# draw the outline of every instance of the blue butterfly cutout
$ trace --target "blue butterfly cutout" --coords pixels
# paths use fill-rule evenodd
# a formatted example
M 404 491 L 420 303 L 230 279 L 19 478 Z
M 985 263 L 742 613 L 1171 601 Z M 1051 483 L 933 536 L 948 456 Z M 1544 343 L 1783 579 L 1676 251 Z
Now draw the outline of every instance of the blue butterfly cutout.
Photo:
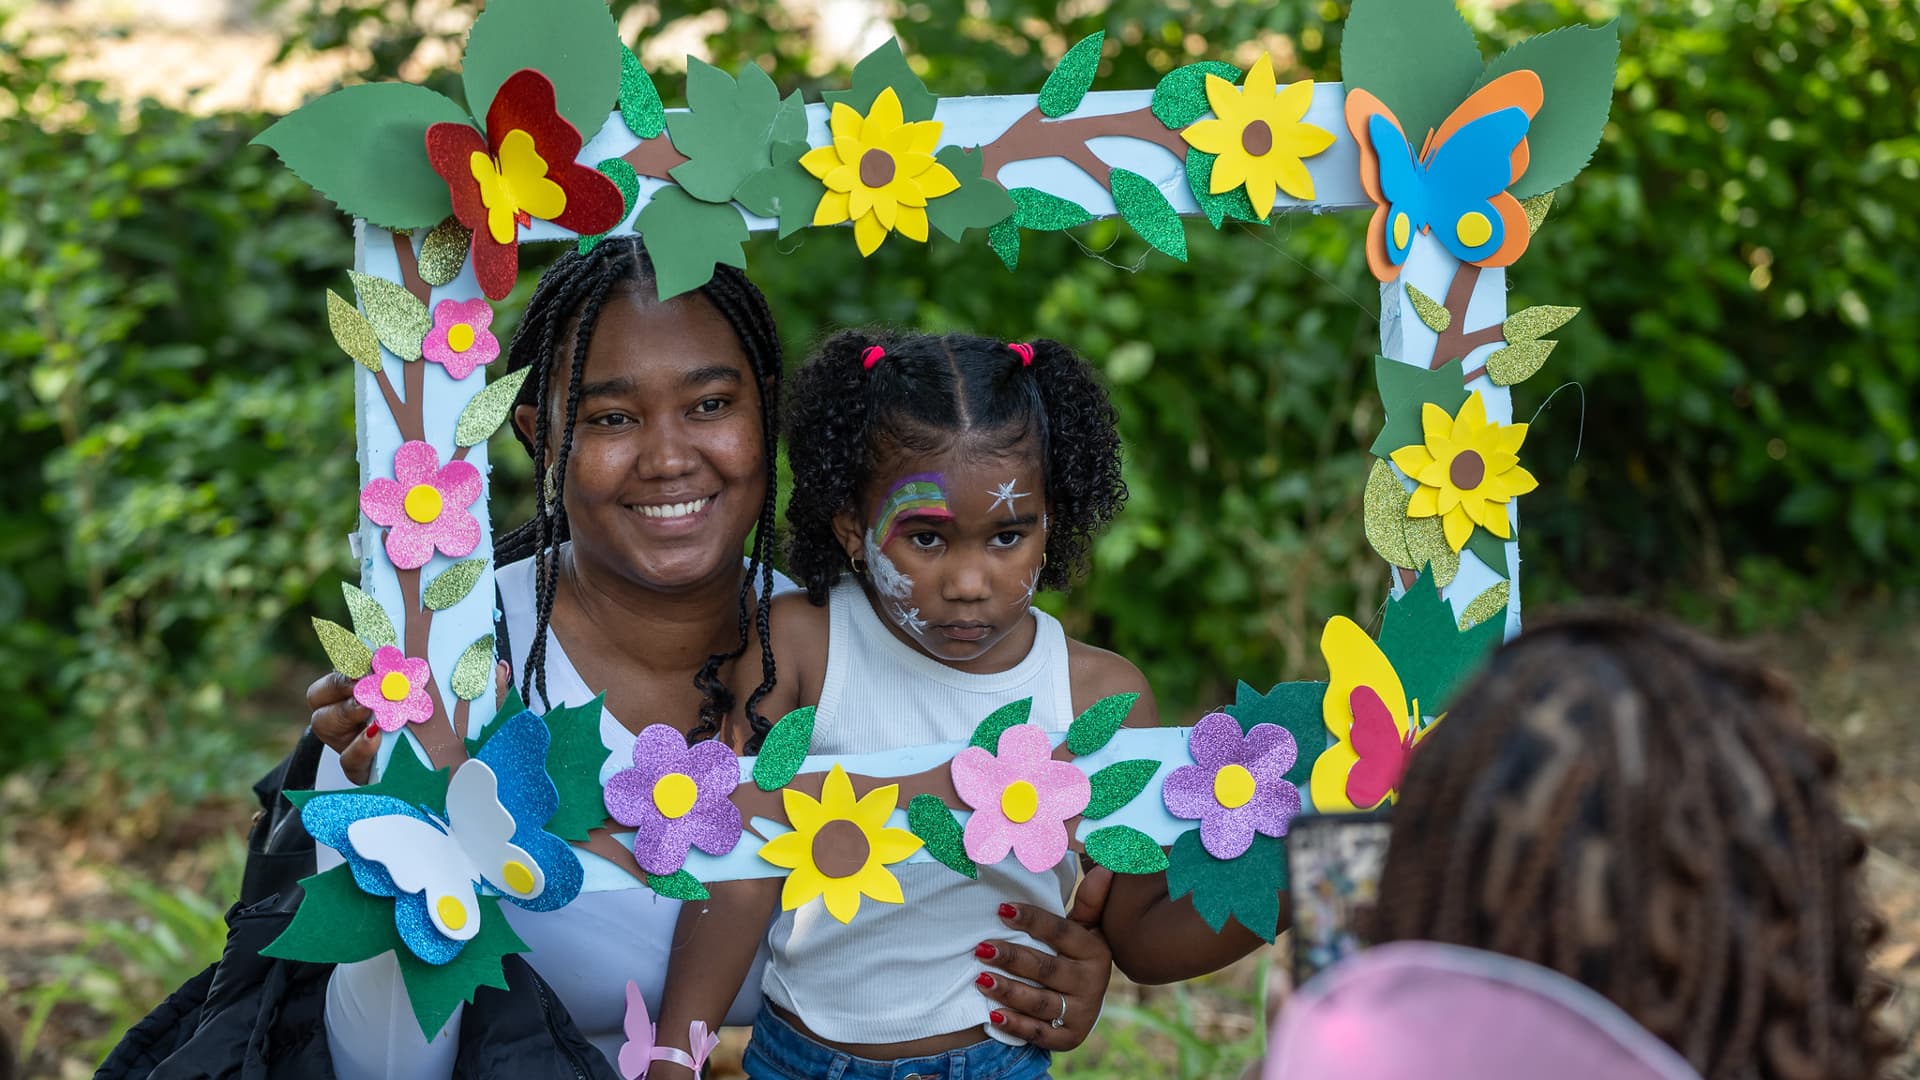
M 1508 214 L 1494 203 L 1517 178 L 1513 175 L 1512 156 L 1527 135 L 1531 119 L 1523 109 L 1507 106 L 1467 122 L 1431 152 L 1426 162 L 1421 161 L 1399 127 L 1386 115 L 1377 112 L 1368 118 L 1368 131 L 1379 160 L 1381 190 L 1387 202 L 1385 240 L 1388 257 L 1396 267 L 1407 259 L 1416 232 L 1429 227 L 1451 254 L 1463 262 L 1481 262 L 1498 254 L 1509 242 Z M 1524 244 L 1524 231 L 1516 238 Z

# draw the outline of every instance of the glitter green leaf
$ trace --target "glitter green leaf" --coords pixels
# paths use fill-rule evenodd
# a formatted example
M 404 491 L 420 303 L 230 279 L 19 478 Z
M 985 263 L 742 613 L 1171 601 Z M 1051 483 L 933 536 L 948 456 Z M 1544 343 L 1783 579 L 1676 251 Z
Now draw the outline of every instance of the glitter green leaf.
M 316 617 L 312 619 L 312 625 L 335 671 L 351 679 L 360 679 L 370 672 L 371 649 L 348 629 L 334 622 Z
M 1081 815 L 1087 819 L 1098 819 L 1106 817 L 1123 807 L 1137 797 L 1157 772 L 1160 762 L 1150 759 L 1130 759 L 1106 767 L 1090 775 L 1091 799 Z
M 505 422 L 511 411 L 520 389 L 531 367 L 511 371 L 489 383 L 468 402 L 457 419 L 455 427 L 455 445 L 461 447 L 473 446 L 485 442 Z
M 909 829 L 922 840 L 928 853 L 944 865 L 969 878 L 978 878 L 978 867 L 965 852 L 963 831 L 950 809 L 936 796 L 924 793 L 915 796 L 909 803 L 907 812 Z
M 425 305 L 402 285 L 379 277 L 349 270 L 360 303 L 381 345 L 404 361 L 420 361 L 422 342 L 433 325 Z
M 450 216 L 431 229 L 423 240 L 422 249 L 418 257 L 418 270 L 422 279 L 432 286 L 446 285 L 457 277 L 464 265 L 471 246 L 471 231 Z
M 706 887 L 685 869 L 680 869 L 669 875 L 647 875 L 647 885 L 660 896 L 683 901 L 696 901 L 710 899 L 710 894 Z
M 662 100 L 653 82 L 633 52 L 623 44 L 621 48 L 621 74 L 618 106 L 624 122 L 634 135 L 642 140 L 657 137 L 665 128 L 665 113 Z
M 1183 225 L 1177 212 L 1159 188 L 1145 178 L 1126 169 L 1112 169 L 1110 180 L 1112 193 L 1121 216 L 1152 247 L 1184 263 L 1187 258 L 1187 245 Z
M 815 723 L 815 707 L 807 706 L 788 713 L 772 727 L 763 741 L 751 772 L 755 783 L 762 791 L 775 791 L 787 785 L 798 773 L 810 749 Z
M 349 611 L 354 633 L 372 648 L 398 644 L 398 637 L 390 618 L 384 608 L 370 596 L 353 584 L 342 582 L 342 589 Z
M 1067 748 L 1076 756 L 1084 756 L 1094 753 L 1106 745 L 1124 721 L 1141 694 L 1132 692 L 1107 696 L 1097 701 L 1071 723 L 1066 739 Z
M 1012 702 L 997 709 L 977 726 L 968 745 L 981 748 L 991 754 L 997 754 L 1001 734 L 1008 729 L 1027 722 L 1031 714 L 1032 698 L 1028 697 Z
M 327 311 L 329 327 L 336 342 L 347 355 L 371 371 L 377 373 L 383 369 L 378 339 L 370 323 L 354 306 L 332 290 L 327 290 Z
M 1154 91 L 1151 101 L 1151 112 L 1167 128 L 1175 130 L 1188 126 L 1209 113 L 1211 108 L 1205 93 L 1205 77 L 1210 74 L 1237 84 L 1244 73 L 1234 65 L 1218 61 L 1203 61 L 1174 69 L 1161 79 Z
M 449 681 L 451 690 L 458 699 L 465 701 L 476 700 L 485 694 L 490 686 L 495 660 L 493 635 L 488 634 L 470 644 L 458 658 Z
M 1078 107 L 1090 88 L 1097 71 L 1104 41 L 1104 31 L 1098 31 L 1081 40 L 1067 51 L 1046 80 L 1038 97 L 1037 106 L 1042 115 L 1053 118 L 1065 116 Z
M 454 563 L 436 576 L 423 592 L 422 601 L 428 610 L 441 611 L 451 607 L 470 593 L 487 565 L 486 558 L 471 558 Z
M 1151 874 L 1168 868 L 1168 856 L 1149 836 L 1129 826 L 1109 826 L 1095 831 L 1086 838 L 1084 846 L 1087 855 L 1097 863 L 1118 873 Z

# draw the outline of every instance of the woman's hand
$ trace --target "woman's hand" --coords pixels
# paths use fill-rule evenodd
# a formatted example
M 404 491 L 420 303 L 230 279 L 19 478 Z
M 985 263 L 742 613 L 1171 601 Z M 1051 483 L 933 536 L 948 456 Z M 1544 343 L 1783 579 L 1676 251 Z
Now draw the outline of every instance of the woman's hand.
M 975 982 L 981 993 L 997 1003 L 989 1022 L 1030 1043 L 1055 1052 L 1075 1049 L 1088 1038 L 1100 1013 L 1112 973 L 1112 955 L 1104 935 L 1097 929 L 1113 878 L 1111 871 L 1096 867 L 1085 875 L 1067 918 L 1030 905 L 1002 904 L 999 915 L 1011 927 L 1023 930 L 1055 950 L 1055 954 L 998 940 L 982 942 L 975 955 L 1016 978 L 984 973 Z M 1064 1024 L 1054 1027 L 1064 1008 Z
M 307 689 L 306 700 L 311 713 L 310 726 L 322 743 L 338 753 L 343 773 L 356 785 L 367 784 L 382 732 L 371 723 L 372 712 L 353 698 L 354 680 L 333 671 L 315 680 Z M 498 662 L 495 673 L 496 701 L 504 700 L 510 680 L 510 670 L 505 662 Z

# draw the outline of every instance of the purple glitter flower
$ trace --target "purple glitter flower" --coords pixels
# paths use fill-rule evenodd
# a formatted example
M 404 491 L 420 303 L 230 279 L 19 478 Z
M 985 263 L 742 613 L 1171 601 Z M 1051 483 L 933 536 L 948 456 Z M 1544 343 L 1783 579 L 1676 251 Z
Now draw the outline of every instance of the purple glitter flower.
M 729 799 L 739 779 L 739 762 L 730 747 L 713 739 L 688 746 L 682 733 L 668 725 L 655 724 L 640 731 L 633 748 L 633 765 L 611 776 L 604 786 L 604 801 L 613 819 L 636 829 L 634 852 L 638 864 L 651 875 L 669 875 L 681 869 L 692 846 L 714 856 L 727 854 L 738 842 L 744 829 L 740 811 Z
M 1300 792 L 1283 778 L 1296 762 L 1297 748 L 1292 733 L 1277 725 L 1260 723 L 1244 734 L 1238 722 L 1226 713 L 1216 713 L 1203 717 L 1190 733 L 1189 750 L 1196 764 L 1175 768 L 1163 784 L 1163 799 L 1168 810 L 1179 818 L 1200 820 L 1202 845 L 1215 858 L 1232 859 L 1245 853 L 1256 833 L 1282 838 L 1301 808 Z

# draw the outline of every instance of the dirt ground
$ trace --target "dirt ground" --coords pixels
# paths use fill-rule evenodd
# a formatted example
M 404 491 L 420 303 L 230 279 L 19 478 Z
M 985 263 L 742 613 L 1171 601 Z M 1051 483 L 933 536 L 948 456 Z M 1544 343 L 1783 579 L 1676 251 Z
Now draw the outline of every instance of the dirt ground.
M 18 782 L 0 792 L 0 1030 L 35 1044 L 21 1076 L 65 1079 L 91 1075 L 102 1045 L 217 949 L 217 916 L 236 870 L 237 846 L 251 811 L 244 803 L 199 808 L 168 823 L 161 836 L 137 844 L 35 820 L 33 793 Z M 1895 988 L 1884 1019 L 1900 1036 L 1904 1050 L 1894 1076 L 1920 1079 L 1920 740 L 1915 734 L 1908 681 L 1920 656 L 1920 619 L 1888 613 L 1841 624 L 1811 617 L 1793 631 L 1759 638 L 1753 646 L 1795 676 L 1819 728 L 1835 742 L 1845 766 L 1842 801 L 1873 844 L 1868 884 L 1890 930 L 1875 963 Z M 1118 1056 L 1148 1054 L 1170 1065 L 1224 1044 L 1254 1046 L 1260 961 L 1252 959 L 1193 988 L 1148 990 L 1116 984 L 1100 1031 L 1082 1061 L 1061 1071 L 1073 1076 L 1140 1075 L 1119 1065 Z M 729 1032 L 714 1075 L 731 1075 L 742 1036 Z M 163 888 L 141 899 L 129 894 L 128 880 L 158 883 Z M 1232 1075 L 1203 1069 L 1193 1075 Z

